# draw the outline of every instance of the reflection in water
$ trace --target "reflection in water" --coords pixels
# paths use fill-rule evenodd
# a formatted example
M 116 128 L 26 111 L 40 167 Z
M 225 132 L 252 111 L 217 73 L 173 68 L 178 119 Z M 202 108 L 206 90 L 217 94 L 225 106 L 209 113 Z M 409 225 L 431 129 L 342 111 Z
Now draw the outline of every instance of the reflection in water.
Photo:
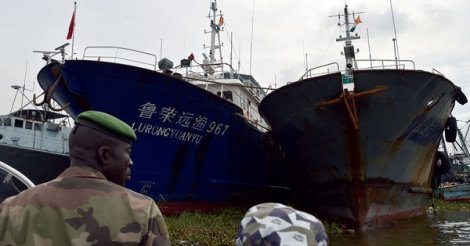
M 470 211 L 437 211 L 436 214 L 430 212 L 426 215 L 414 218 L 403 220 L 392 226 L 364 232 L 338 235 L 330 235 L 330 239 L 331 245 L 352 245 L 356 246 L 369 245 L 470 245 Z
M 435 222 L 432 226 L 438 229 L 439 233 L 439 242 L 447 242 L 451 245 L 470 245 L 470 212 L 467 211 L 466 213 L 458 211 L 450 211 L 443 213 L 439 213 L 435 216 L 434 220 Z

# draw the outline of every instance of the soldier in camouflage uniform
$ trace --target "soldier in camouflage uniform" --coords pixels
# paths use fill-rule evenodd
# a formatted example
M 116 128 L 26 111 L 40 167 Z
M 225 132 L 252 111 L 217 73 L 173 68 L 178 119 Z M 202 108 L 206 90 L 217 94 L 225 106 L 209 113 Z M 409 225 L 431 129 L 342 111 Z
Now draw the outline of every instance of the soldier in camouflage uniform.
M 247 212 L 241 222 L 238 230 L 235 245 L 240 246 L 268 245 L 273 246 L 327 246 L 329 241 L 322 222 L 312 215 L 292 208 L 279 203 L 264 203 L 251 207 Z
M 124 183 L 130 176 L 130 168 L 133 164 L 130 156 L 131 144 L 136 138 L 134 131 L 127 124 L 112 116 L 98 111 L 87 111 L 78 115 L 75 127 L 70 135 L 69 141 L 71 166 L 62 173 L 56 179 L 27 190 L 16 196 L 6 199 L 0 206 L 0 245 L 154 245 L 170 245 L 169 235 L 162 215 L 158 207 L 152 199 L 123 187 Z

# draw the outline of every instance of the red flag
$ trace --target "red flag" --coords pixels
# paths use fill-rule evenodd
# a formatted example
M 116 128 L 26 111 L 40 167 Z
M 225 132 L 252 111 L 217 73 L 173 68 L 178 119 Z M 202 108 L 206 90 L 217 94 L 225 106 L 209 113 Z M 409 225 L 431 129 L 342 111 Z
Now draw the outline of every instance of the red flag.
M 188 58 L 188 59 L 192 61 L 193 59 L 194 61 L 194 57 L 195 58 L 193 53 L 191 53 Z
M 71 39 L 73 35 L 74 27 L 75 23 L 74 25 L 75 10 L 74 12 L 71 19 L 69 27 L 67 36 L 67 40 Z

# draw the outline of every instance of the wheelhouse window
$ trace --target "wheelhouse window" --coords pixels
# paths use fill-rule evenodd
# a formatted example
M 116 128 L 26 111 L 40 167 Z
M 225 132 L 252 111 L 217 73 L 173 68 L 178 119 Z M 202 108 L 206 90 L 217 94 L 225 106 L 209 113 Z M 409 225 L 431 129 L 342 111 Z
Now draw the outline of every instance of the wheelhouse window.
M 15 119 L 14 124 L 14 126 L 19 128 L 23 128 L 23 125 L 24 121 L 19 119 Z
M 228 100 L 233 102 L 233 95 L 232 91 L 223 91 L 223 98 L 227 99 Z M 217 92 L 217 95 L 219 96 L 222 94 L 219 92 Z
M 43 124 L 41 123 L 34 123 L 34 130 L 37 131 L 42 131 L 43 129 Z
M 247 109 L 247 101 L 246 103 L 247 99 L 242 95 L 240 95 L 240 107 L 245 110 Z
M 26 129 L 32 129 L 33 126 L 33 122 L 29 121 L 26 121 L 25 126 Z
M 6 126 L 11 126 L 11 118 L 7 118 L 3 120 L 3 125 Z

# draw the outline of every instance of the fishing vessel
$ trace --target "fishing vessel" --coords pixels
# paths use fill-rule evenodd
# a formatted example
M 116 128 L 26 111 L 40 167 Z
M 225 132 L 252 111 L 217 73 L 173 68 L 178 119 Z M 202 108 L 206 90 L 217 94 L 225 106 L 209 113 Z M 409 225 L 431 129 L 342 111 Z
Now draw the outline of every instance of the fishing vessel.
M 152 197 L 159 202 L 160 209 L 165 213 L 192 210 L 205 210 L 259 199 L 286 189 L 277 177 L 279 170 L 273 163 L 265 145 L 270 140 L 265 136 L 266 124 L 257 111 L 257 106 L 266 93 L 251 75 L 240 74 L 222 60 L 219 33 L 223 31 L 223 18 L 215 0 L 210 3 L 210 15 L 211 41 L 209 55 L 203 54 L 204 58 L 201 63 L 193 53 L 174 68 L 171 61 L 165 58 L 159 60 L 157 70 L 157 57 L 152 54 L 122 47 L 86 47 L 82 59 L 65 59 L 65 44 L 52 52 L 42 52 L 49 63 L 38 72 L 38 81 L 45 92 L 44 104 L 54 100 L 64 109 L 74 118 L 80 113 L 87 110 L 99 110 L 114 115 L 133 127 L 138 139 L 133 145 L 132 157 L 134 162 L 132 179 L 127 184 L 129 188 Z M 59 62 L 51 59 L 54 54 L 61 54 L 62 58 Z M 221 58 L 215 57 L 218 51 Z
M 26 108 L 30 103 L 28 103 L 16 111 L 4 115 L 0 115 L 0 160 L 26 176 L 35 184 L 38 184 L 49 181 L 55 178 L 64 170 L 69 166 L 69 152 L 68 139 L 71 129 L 67 114 L 50 111 L 44 108 Z M 17 90 L 16 94 L 21 93 L 23 98 L 25 97 L 24 92 L 21 87 L 14 85 L 13 88 Z M 15 103 L 13 101 L 12 110 Z
M 352 40 L 361 38 L 353 32 L 359 16 L 349 12 L 346 4 L 344 14 L 338 15 L 345 29 L 345 37 L 338 37 L 337 41 L 344 42 L 345 69 L 341 70 L 337 62 L 310 69 L 299 80 L 279 88 L 265 97 L 260 104 L 259 111 L 272 129 L 274 138 L 279 142 L 286 156 L 286 163 L 290 168 L 290 180 L 292 184 L 292 193 L 297 195 L 296 205 L 325 219 L 342 222 L 353 228 L 363 229 L 388 224 L 396 220 L 423 214 L 431 194 L 430 181 L 435 156 L 440 140 L 456 101 L 466 104 L 467 98 L 456 85 L 435 70 L 428 72 L 416 69 L 413 61 L 396 59 L 386 60 L 357 60 Z M 356 21 L 350 23 L 351 16 Z
M 435 197 L 448 201 L 470 201 L 470 183 L 445 183 L 438 187 L 435 191 Z
M 439 152 L 440 156 L 444 156 L 440 164 L 435 167 L 433 179 L 434 184 L 434 193 L 435 197 L 449 201 L 461 201 L 470 200 L 470 153 L 468 149 L 466 140 L 470 129 L 470 121 L 459 121 L 464 125 L 457 126 L 457 121 L 456 119 L 454 125 L 457 130 L 455 135 L 450 136 L 447 134 L 444 139 L 455 139 L 456 141 L 452 142 L 451 146 L 447 147 L 444 141 L 442 141 Z

